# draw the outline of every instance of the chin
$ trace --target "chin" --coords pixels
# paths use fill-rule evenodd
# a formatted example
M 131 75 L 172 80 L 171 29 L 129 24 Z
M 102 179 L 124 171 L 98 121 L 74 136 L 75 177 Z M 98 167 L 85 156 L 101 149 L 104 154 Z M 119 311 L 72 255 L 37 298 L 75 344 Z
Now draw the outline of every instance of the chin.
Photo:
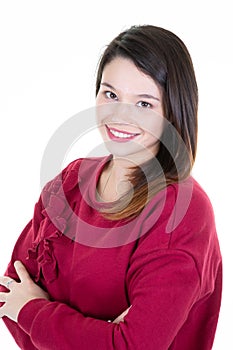
M 141 145 L 134 142 L 130 142 L 126 144 L 120 144 L 113 142 L 106 142 L 105 145 L 107 149 L 113 156 L 113 157 L 120 158 L 118 157 L 124 158 L 130 160 L 135 164 L 132 165 L 138 165 L 137 163 L 137 159 L 140 159 L 140 164 L 142 159 L 146 160 L 146 159 L 154 157 L 154 153 L 153 155 L 148 149 Z

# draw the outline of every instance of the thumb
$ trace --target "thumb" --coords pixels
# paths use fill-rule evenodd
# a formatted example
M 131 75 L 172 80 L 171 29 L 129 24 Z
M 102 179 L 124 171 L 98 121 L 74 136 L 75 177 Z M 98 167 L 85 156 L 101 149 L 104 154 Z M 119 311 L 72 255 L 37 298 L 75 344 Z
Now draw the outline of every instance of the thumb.
M 29 279 L 27 278 L 31 278 L 30 277 L 25 267 L 22 263 L 21 261 L 15 261 L 14 264 L 15 269 L 18 276 L 21 282 L 22 282 Z

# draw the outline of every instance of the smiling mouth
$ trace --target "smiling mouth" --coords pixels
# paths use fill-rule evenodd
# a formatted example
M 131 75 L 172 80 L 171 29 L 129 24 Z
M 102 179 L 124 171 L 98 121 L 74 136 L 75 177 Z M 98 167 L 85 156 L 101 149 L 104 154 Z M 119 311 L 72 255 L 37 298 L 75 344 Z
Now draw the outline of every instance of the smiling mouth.
M 119 130 L 114 128 L 111 128 L 106 125 L 105 124 L 109 137 L 112 139 L 124 141 L 130 140 L 134 138 L 139 135 L 141 134 L 139 133 L 131 133 L 124 131 Z

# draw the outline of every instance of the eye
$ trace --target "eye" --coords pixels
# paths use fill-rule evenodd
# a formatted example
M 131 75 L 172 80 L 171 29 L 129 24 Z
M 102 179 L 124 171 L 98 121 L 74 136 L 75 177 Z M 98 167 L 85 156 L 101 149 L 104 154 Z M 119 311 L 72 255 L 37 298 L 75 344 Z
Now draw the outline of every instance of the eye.
M 117 100 L 117 95 L 111 91 L 105 91 L 104 93 L 105 95 L 108 99 Z
M 153 106 L 151 104 L 145 101 L 139 101 L 137 104 L 137 106 L 144 108 L 150 108 Z

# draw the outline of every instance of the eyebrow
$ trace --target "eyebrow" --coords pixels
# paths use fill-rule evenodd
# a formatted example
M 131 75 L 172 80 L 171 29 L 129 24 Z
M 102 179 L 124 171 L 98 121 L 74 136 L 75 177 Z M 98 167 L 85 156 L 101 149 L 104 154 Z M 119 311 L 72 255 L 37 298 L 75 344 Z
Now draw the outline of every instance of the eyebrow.
M 143 98 L 153 99 L 157 101 L 160 101 L 160 99 L 154 96 L 149 94 L 146 94 L 142 93 L 144 94 L 139 94 L 136 96 Z M 115 91 L 117 90 L 110 84 L 106 82 L 102 82 L 104 83 L 101 83 L 101 85 L 105 86 Z

